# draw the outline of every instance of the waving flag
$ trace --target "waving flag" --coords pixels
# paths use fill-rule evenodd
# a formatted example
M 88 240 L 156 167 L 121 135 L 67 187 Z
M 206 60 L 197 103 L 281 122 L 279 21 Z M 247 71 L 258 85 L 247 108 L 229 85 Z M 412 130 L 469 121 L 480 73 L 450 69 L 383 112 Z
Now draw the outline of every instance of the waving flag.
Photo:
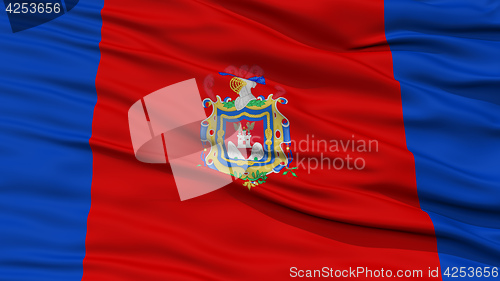
M 396 0 L 231 1 L 227 0 L 159 1 L 102 0 L 98 1 L 5 1 L 1 19 L 0 134 L 1 167 L 0 182 L 0 280 L 285 280 L 304 277 L 358 279 L 399 278 L 411 280 L 473 278 L 497 279 L 500 265 L 500 96 L 500 2 L 481 0 L 430 1 Z

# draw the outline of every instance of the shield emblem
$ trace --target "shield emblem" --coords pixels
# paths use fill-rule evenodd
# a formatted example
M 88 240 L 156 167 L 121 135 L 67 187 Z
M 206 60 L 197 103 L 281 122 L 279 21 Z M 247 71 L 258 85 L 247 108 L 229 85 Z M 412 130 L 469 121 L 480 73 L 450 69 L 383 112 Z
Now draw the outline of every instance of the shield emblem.
M 202 156 L 205 165 L 215 170 L 241 178 L 257 178 L 274 172 L 278 172 L 288 164 L 290 160 L 286 152 L 287 146 L 290 142 L 289 122 L 277 109 L 277 104 L 286 104 L 287 100 L 283 98 L 274 99 L 270 96 L 266 99 L 262 96 L 249 102 L 244 108 L 237 110 L 234 102 L 227 98 L 223 101 L 218 95 L 216 102 L 206 98 L 203 102 L 205 107 L 212 107 L 213 111 L 209 117 L 201 123 L 201 141 L 210 145 L 210 151 Z

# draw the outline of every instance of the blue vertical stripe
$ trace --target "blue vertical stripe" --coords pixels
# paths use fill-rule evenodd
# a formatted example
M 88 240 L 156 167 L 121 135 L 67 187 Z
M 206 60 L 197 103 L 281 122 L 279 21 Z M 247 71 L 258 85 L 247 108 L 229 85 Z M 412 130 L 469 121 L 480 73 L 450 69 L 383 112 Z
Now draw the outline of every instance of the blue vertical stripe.
M 500 2 L 493 0 L 385 0 L 386 34 L 393 56 L 395 78 L 400 82 L 403 105 L 404 122 L 408 148 L 415 156 L 417 184 L 421 208 L 429 214 L 434 224 L 440 261 L 442 270 L 455 266 L 500 266 L 500 21 Z
M 89 143 L 92 130 L 93 111 L 97 98 L 95 80 L 100 57 L 99 46 L 103 0 L 97 1 L 82 1 L 69 12 L 47 23 L 16 33 L 12 31 L 2 3 L 0 13 L 0 211 L 0 280 L 51 280 L 81 280 L 83 269 L 82 263 L 85 253 L 86 222 L 90 206 L 90 193 L 92 177 L 92 153 Z

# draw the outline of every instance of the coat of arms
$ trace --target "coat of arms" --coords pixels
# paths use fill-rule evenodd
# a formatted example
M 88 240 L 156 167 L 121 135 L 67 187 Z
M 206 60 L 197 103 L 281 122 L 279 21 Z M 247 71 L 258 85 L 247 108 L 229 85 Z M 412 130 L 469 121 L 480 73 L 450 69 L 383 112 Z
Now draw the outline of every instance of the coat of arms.
M 262 75 L 245 79 L 231 74 L 221 72 L 220 75 L 227 76 L 233 76 L 229 83 L 230 89 L 239 95 L 234 101 L 228 97 L 222 99 L 217 95 L 215 101 L 208 99 L 203 100 L 203 107 L 212 109 L 210 116 L 201 122 L 200 138 L 204 147 L 201 156 L 203 165 L 236 178 L 244 181 L 243 185 L 250 188 L 265 182 L 268 176 L 273 173 L 279 173 L 285 168 L 284 174 L 291 172 L 292 176 L 296 176 L 290 167 L 293 158 L 290 145 L 291 141 L 289 128 L 290 124 L 288 120 L 278 109 L 278 104 L 288 104 L 287 99 L 280 97 L 274 100 L 272 93 L 267 98 L 261 95 L 257 97 L 253 95 L 252 90 L 260 84 L 265 85 L 265 79 Z

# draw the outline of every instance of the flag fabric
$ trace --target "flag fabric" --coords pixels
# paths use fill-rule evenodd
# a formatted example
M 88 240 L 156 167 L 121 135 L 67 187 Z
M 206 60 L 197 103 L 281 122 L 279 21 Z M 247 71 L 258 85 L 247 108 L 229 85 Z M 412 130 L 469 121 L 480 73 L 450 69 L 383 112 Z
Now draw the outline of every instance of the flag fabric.
M 4 1 L 6 12 L 1 16 L 0 143 L 2 162 L 0 180 L 0 280 L 285 280 L 308 276 L 371 279 L 383 276 L 412 279 L 498 278 L 500 262 L 500 100 L 498 96 L 500 88 L 500 3 L 484 0 L 431 0 L 427 1 L 395 0 L 232 1 L 226 0 L 160 1 L 103 0 L 97 1 L 54 1 L 62 5 L 62 13 L 21 28 L 7 9 L 15 1 Z M 228 134 L 221 151 L 229 151 L 229 134 L 236 144 L 233 153 L 243 152 L 245 163 L 259 162 L 258 146 L 238 147 L 244 125 L 246 134 L 262 130 L 262 143 L 279 140 L 272 152 L 277 164 L 269 172 L 244 182 L 242 175 L 211 170 L 211 154 L 219 151 L 216 144 L 206 144 L 212 135 Z M 211 126 L 233 111 L 251 121 L 210 131 Z M 266 123 L 250 111 L 270 104 L 274 129 L 267 136 Z M 236 98 L 249 97 L 242 112 Z

